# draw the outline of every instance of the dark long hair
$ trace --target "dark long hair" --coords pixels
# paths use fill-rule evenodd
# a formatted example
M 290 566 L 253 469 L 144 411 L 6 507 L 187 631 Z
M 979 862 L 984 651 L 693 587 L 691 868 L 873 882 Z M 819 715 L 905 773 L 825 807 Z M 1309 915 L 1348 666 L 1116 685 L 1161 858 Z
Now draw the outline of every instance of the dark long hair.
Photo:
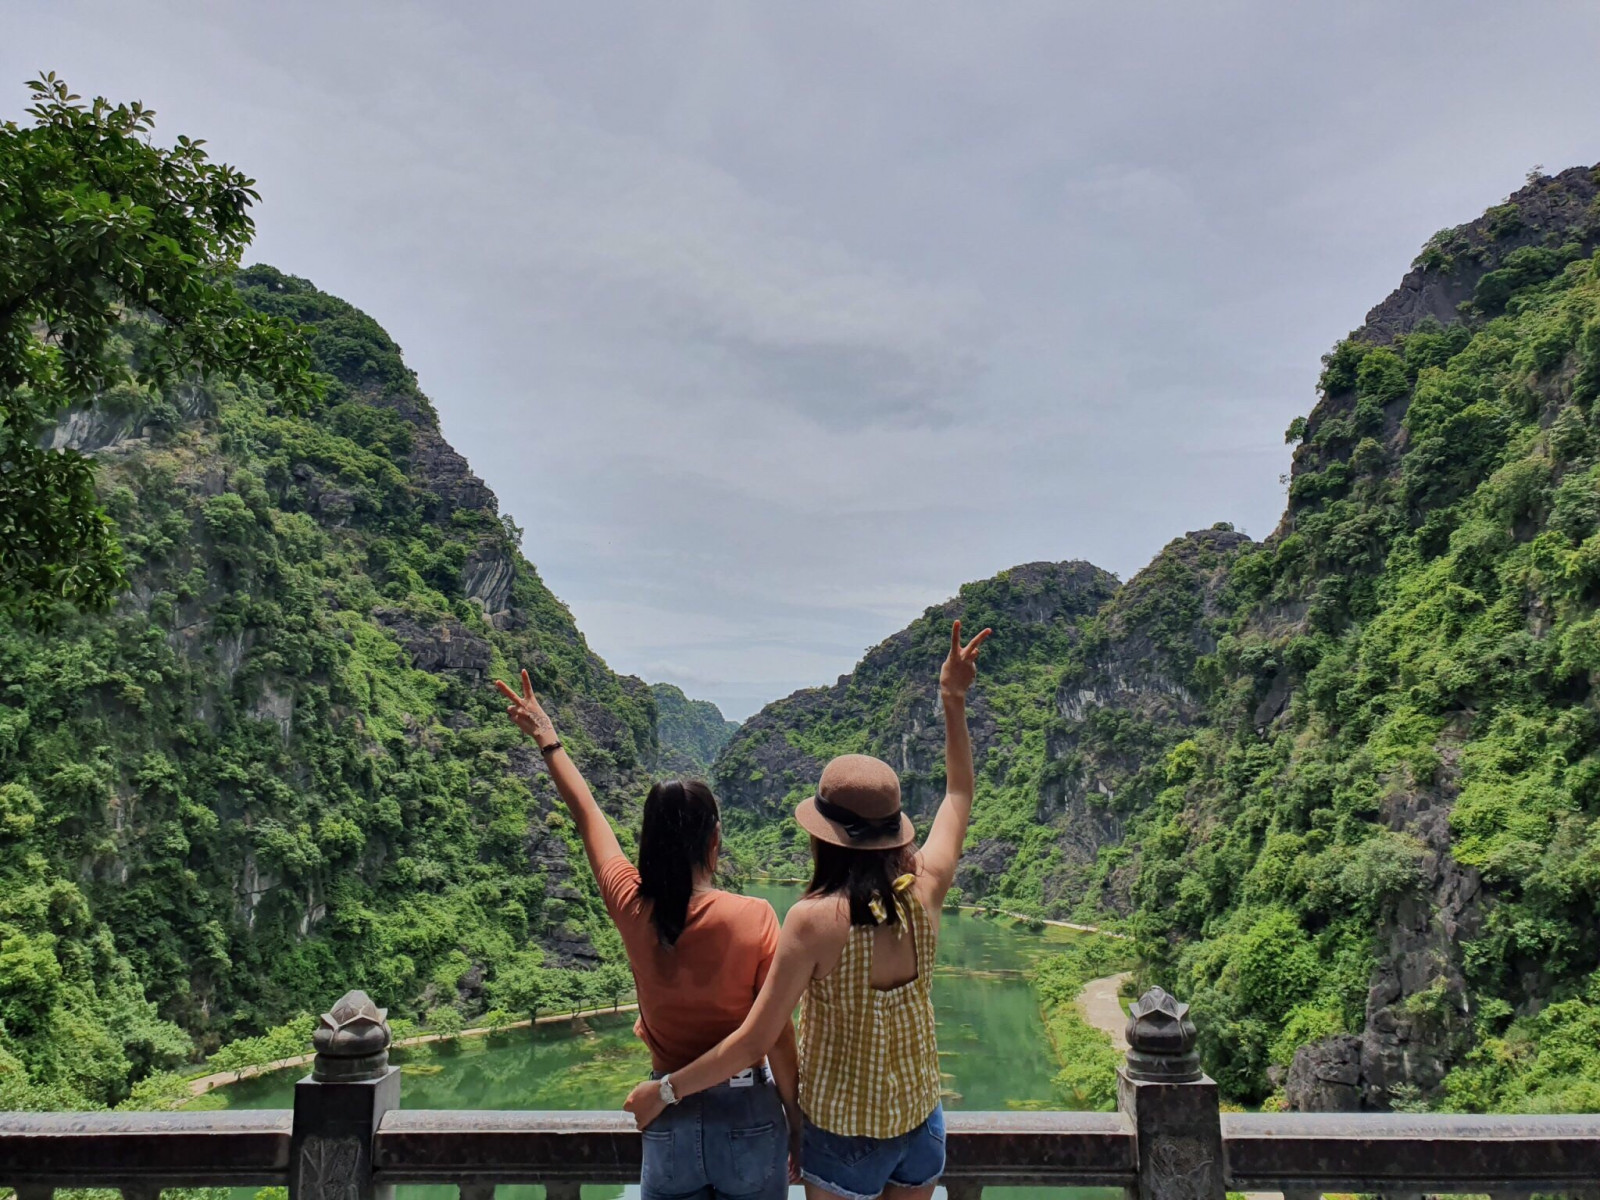
M 811 841 L 813 860 L 813 874 L 805 894 L 810 897 L 843 893 L 849 900 L 851 925 L 899 924 L 901 916 L 893 888 L 894 880 L 915 870 L 915 856 L 911 845 L 877 850 L 861 850 L 836 845 L 814 837 Z M 873 899 L 879 900 L 885 918 L 880 922 L 872 910 Z
M 720 820 L 717 801 L 708 786 L 699 780 L 655 782 L 645 800 L 639 846 L 640 895 L 652 902 L 651 919 L 662 945 L 673 946 L 685 927 L 696 868 L 707 865 Z

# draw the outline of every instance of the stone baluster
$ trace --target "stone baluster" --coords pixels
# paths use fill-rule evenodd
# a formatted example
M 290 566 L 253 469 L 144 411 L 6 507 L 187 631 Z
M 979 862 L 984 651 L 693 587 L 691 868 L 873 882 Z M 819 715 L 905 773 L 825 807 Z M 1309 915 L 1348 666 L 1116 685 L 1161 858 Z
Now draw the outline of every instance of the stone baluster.
M 363 991 L 350 991 L 322 1016 L 312 1039 L 316 1053 L 310 1075 L 296 1083 L 290 1153 L 289 1200 L 392 1200 L 393 1187 L 376 1187 L 373 1178 L 373 1139 L 382 1115 L 400 1104 L 400 1072 L 387 1062 L 391 1036 L 384 1009 L 377 1008 Z
M 1185 1005 L 1159 988 L 1152 988 L 1131 1006 L 1127 1030 L 1126 1064 L 1118 1070 L 1118 1107 L 1131 1120 L 1136 1134 L 1138 1161 L 1137 1200 L 1225 1200 L 1219 1097 L 1216 1084 L 1203 1074 L 1195 1048 L 1196 1030 Z
M 970 1181 L 950 1181 L 945 1184 L 948 1200 L 981 1200 L 984 1188 L 981 1183 Z

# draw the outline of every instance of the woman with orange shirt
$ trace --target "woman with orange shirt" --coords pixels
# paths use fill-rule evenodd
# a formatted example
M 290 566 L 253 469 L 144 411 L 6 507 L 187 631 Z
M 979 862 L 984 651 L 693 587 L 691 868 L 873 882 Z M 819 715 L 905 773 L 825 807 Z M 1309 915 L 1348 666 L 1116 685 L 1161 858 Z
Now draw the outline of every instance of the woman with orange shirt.
M 637 868 L 625 857 L 613 830 L 534 695 L 527 672 L 523 670 L 521 695 L 499 680 L 497 686 L 511 702 L 507 712 L 520 729 L 537 742 L 559 792 L 575 822 L 610 915 L 621 934 L 635 980 L 639 1009 L 636 1032 L 651 1050 L 654 1079 L 663 1080 L 714 1047 L 744 1022 L 772 963 L 780 934 L 776 914 L 766 901 L 725 892 L 712 886 L 721 842 L 717 800 L 702 781 L 674 781 L 654 784 L 645 800 Z M 766 1052 L 733 1067 L 733 1077 L 677 1106 L 643 1136 L 642 1200 L 679 1200 L 692 1196 L 720 1200 L 777 1200 L 787 1193 L 789 1128 L 798 1129 L 796 1044 L 792 1025 L 785 1025 Z

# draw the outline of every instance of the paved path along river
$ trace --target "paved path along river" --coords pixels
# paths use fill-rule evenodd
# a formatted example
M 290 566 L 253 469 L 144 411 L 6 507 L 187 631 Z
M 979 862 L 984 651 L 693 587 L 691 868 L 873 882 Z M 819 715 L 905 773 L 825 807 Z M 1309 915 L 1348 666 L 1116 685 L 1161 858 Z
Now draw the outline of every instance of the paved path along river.
M 1094 979 L 1087 983 L 1077 998 L 1077 1005 L 1086 1022 L 1109 1035 L 1115 1048 L 1120 1051 L 1127 1050 L 1126 1029 L 1127 1016 L 1119 994 L 1123 984 L 1132 977 L 1131 971 Z

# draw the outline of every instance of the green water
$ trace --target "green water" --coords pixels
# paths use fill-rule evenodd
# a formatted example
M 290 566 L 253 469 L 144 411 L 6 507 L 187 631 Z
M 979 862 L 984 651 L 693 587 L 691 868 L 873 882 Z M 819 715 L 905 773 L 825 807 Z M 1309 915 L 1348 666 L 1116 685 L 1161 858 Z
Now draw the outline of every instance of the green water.
M 1007 921 L 946 912 L 943 920 L 933 988 L 947 1109 L 1058 1108 L 1063 1102 L 1051 1082 L 1057 1070 L 1033 993 L 1023 974 L 1034 957 L 1078 935 L 1053 926 L 1036 935 Z M 617 1107 L 649 1068 L 648 1052 L 632 1035 L 632 1017 L 625 1014 L 519 1030 L 392 1053 L 402 1072 L 402 1104 L 409 1109 L 596 1109 Z M 305 1073 L 302 1067 L 243 1081 L 214 1091 L 203 1103 L 215 1107 L 291 1108 L 293 1083 Z M 1036 1196 L 1115 1197 L 1117 1192 L 988 1189 L 995 1200 L 1023 1200 Z M 782 918 L 799 893 L 798 887 L 755 884 L 749 890 L 770 900 Z M 400 1188 L 401 1200 L 454 1200 L 454 1188 Z M 584 1188 L 585 1200 L 637 1200 L 638 1188 Z M 497 1200 L 537 1200 L 540 1187 L 501 1187 Z M 250 1200 L 246 1190 L 235 1200 Z

